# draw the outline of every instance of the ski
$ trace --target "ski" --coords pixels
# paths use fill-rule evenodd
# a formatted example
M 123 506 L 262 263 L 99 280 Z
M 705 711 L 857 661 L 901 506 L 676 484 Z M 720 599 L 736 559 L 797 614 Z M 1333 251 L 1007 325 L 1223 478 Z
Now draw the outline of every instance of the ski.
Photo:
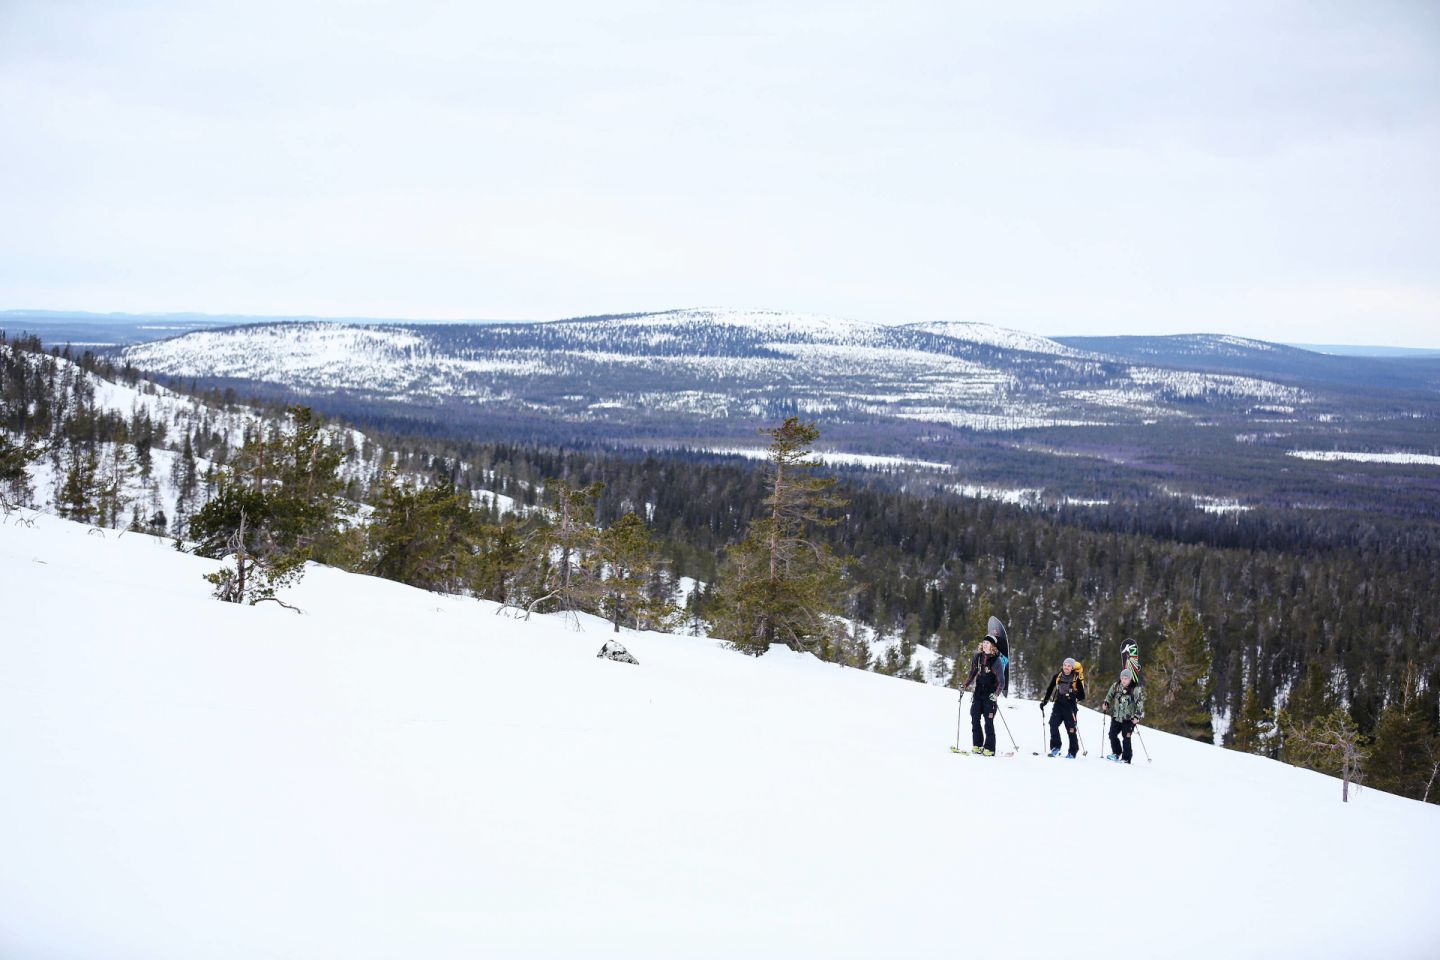
M 948 748 L 952 754 L 964 756 L 973 756 L 985 758 L 983 754 L 977 754 L 970 750 L 958 749 L 952 745 Z M 993 754 L 993 757 L 1000 758 L 1013 758 L 1017 756 L 1016 751 L 998 751 Z

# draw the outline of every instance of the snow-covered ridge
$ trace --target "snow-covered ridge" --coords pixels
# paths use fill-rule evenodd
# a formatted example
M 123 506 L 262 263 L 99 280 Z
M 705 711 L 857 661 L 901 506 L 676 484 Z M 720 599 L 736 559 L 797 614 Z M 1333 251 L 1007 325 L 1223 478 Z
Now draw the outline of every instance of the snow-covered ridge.
M 837 342 L 862 342 L 882 334 L 887 329 L 886 325 L 827 315 L 810 313 L 710 307 L 681 309 L 603 318 L 579 318 L 552 322 L 568 324 L 602 323 L 614 328 L 627 328 L 658 332 L 670 326 L 682 331 L 693 330 L 698 327 L 723 327 L 744 330 L 763 336 L 782 338 L 802 337 Z
M 520 407 L 561 419 L 620 421 L 668 412 L 707 419 L 773 419 L 788 407 L 848 422 L 932 423 L 982 432 L 1020 429 L 1193 418 L 1199 404 L 1261 404 L 1297 408 L 1309 400 L 1305 392 L 1257 377 L 1170 370 L 1108 360 L 1041 338 L 978 323 L 890 326 L 811 314 L 750 310 L 699 309 L 533 323 L 363 326 L 320 323 L 283 323 L 199 333 L 126 349 L 124 357 L 139 367 L 169 376 L 277 383 L 299 392 L 431 407 L 465 401 L 470 409 L 502 412 Z
M 1293 450 L 1287 452 L 1288 456 L 1306 460 L 1333 462 L 1346 461 L 1376 463 L 1400 464 L 1440 465 L 1440 456 L 1427 454 L 1409 453 L 1377 453 L 1337 451 Z
M 984 323 L 959 321 L 941 321 L 928 323 L 912 324 L 908 328 L 945 336 L 953 339 L 1018 351 L 1090 359 L 1100 359 L 1097 355 L 1077 350 L 1046 337 Z
M 1030 894 L 1054 857 L 1057 829 L 1082 850 L 1122 849 L 1120 867 L 1102 867 L 1095 890 L 1114 887 L 1105 869 L 1129 871 L 1119 915 L 1127 940 L 1179 960 L 1430 956 L 1440 936 L 1434 901 L 1440 810 L 1368 789 L 1342 805 L 1336 779 L 1143 728 L 1144 751 L 1130 767 L 1100 761 L 1102 718 L 1083 708 L 1079 723 L 1089 754 L 1072 762 L 1035 756 L 1044 734 L 1033 700 L 1002 700 L 1001 739 L 1019 741 L 1015 759 L 952 755 L 958 719 L 969 723 L 954 691 L 847 669 L 781 650 L 755 660 L 695 637 L 621 633 L 638 666 L 595 658 L 610 626 L 587 617 L 510 620 L 486 604 L 315 566 L 285 599 L 303 611 L 218 604 L 201 577 L 215 565 L 140 534 L 94 536 L 84 526 L 41 516 L 31 524 L 0 523 L 0 581 L 12 597 L 0 643 L 0 765 L 16 788 L 0 792 L 0 922 L 6 960 L 295 956 L 359 960 L 559 957 L 926 957 L 954 950 L 964 922 L 897 922 L 897 918 L 956 918 L 957 903 L 984 904 L 984 926 L 1006 960 L 1055 957 L 1056 901 Z M 1063 951 L 1074 960 L 1114 957 L 1115 937 L 1069 937 Z M 917 802 L 944 815 L 903 839 L 875 827 L 877 816 L 910 825 Z M 1232 890 L 1238 903 L 1196 914 L 1194 890 Z

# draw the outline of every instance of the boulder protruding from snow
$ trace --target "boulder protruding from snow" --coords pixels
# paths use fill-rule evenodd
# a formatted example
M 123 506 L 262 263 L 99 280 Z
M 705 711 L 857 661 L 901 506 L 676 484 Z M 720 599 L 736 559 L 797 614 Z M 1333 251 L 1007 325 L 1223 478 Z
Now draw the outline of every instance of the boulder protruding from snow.
M 620 662 L 638 665 L 638 661 L 633 655 L 629 653 L 623 645 L 617 641 L 608 640 L 601 648 L 597 654 L 598 658 L 604 658 Z

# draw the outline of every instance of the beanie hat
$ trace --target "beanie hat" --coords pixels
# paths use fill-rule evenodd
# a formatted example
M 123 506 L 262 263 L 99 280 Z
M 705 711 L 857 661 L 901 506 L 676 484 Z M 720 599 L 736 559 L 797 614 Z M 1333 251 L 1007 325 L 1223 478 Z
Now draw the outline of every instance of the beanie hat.
M 1077 664 L 1077 661 L 1072 658 L 1066 658 L 1062 666 L 1074 668 Z
M 1120 677 L 1123 680 L 1133 682 L 1134 678 L 1132 670 L 1128 667 L 1122 670 Z

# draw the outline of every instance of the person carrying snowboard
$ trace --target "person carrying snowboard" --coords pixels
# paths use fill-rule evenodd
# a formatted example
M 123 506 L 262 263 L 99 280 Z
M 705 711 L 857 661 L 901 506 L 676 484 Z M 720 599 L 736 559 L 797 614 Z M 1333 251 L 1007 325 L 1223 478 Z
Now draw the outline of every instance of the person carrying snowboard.
M 994 724 L 995 713 L 998 708 L 998 695 L 1004 684 L 1003 669 L 997 645 L 992 637 L 987 636 L 981 641 L 980 650 L 973 656 L 970 672 L 962 688 L 968 690 L 973 682 L 975 686 L 970 712 L 972 723 L 972 752 L 988 756 L 995 756 L 996 738 Z
M 1059 726 L 1064 722 L 1068 735 L 1068 759 L 1075 759 L 1079 751 L 1079 745 L 1077 732 L 1078 704 L 1085 696 L 1083 668 L 1074 658 L 1066 658 L 1060 671 L 1053 676 L 1040 705 L 1042 712 L 1054 693 L 1054 702 L 1049 723 L 1050 735 L 1050 747 L 1049 756 L 1054 757 L 1060 755 L 1061 745 Z
M 1121 672 L 1119 680 L 1110 686 L 1101 710 L 1110 716 L 1109 737 L 1111 752 L 1106 759 L 1129 764 L 1132 760 L 1131 738 L 1136 727 L 1143 718 L 1145 702 L 1144 686 L 1135 682 L 1132 670 L 1128 667 Z

